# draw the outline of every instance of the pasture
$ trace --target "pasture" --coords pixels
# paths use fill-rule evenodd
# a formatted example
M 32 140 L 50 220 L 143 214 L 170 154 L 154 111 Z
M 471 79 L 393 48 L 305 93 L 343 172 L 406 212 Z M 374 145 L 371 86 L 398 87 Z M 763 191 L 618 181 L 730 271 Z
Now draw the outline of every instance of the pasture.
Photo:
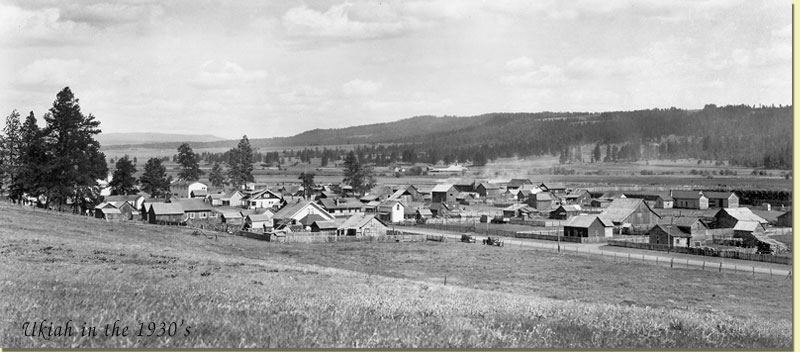
M 365 242 L 298 244 L 271 243 L 230 236 L 209 237 L 193 235 L 191 230 L 140 224 L 117 224 L 73 215 L 30 210 L 0 202 L 0 296 L 14 298 L 0 301 L 0 347 L 455 347 L 670 348 L 790 348 L 792 340 L 791 321 L 792 289 L 790 280 L 754 278 L 748 276 L 666 268 L 609 259 L 514 248 L 455 243 L 373 243 Z M 188 336 L 162 337 L 54 337 L 49 340 L 22 336 L 21 322 L 42 319 L 101 325 L 118 319 L 131 326 L 140 321 L 184 321 L 193 328 Z

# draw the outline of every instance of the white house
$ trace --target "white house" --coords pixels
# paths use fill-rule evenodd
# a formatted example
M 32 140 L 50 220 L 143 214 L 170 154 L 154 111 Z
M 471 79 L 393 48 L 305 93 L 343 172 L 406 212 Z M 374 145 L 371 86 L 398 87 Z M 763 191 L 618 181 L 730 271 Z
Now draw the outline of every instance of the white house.
M 314 202 L 310 201 L 301 202 L 303 201 L 297 203 L 288 205 L 283 208 L 274 214 L 273 219 L 273 223 L 276 228 L 282 225 L 293 225 L 298 223 L 302 219 L 310 215 L 318 215 L 321 221 L 336 219 L 335 217 L 329 213 L 318 204 Z
M 395 200 L 391 200 L 382 202 L 378 207 L 377 212 L 379 219 L 385 222 L 395 223 L 402 222 L 404 218 L 405 206 L 400 202 Z
M 247 208 L 250 209 L 266 208 L 277 209 L 280 205 L 282 200 L 282 196 L 272 191 L 268 190 L 263 190 L 252 194 L 245 199 L 247 203 Z

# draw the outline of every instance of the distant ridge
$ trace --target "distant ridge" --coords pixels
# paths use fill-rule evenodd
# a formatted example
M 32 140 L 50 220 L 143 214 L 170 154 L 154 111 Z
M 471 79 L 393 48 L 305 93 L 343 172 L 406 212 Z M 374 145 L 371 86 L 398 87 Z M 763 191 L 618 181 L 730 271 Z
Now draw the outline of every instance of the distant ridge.
M 132 145 L 143 144 L 164 143 L 179 141 L 184 142 L 213 142 L 226 140 L 225 138 L 209 135 L 191 135 L 177 134 L 159 133 L 137 132 L 131 133 L 102 133 L 97 136 L 97 140 L 104 146 L 119 145 Z

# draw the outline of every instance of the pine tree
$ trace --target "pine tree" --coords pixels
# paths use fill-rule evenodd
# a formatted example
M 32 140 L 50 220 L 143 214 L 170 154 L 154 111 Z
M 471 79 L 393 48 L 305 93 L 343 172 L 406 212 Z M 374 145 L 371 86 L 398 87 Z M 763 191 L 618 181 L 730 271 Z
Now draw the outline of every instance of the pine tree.
M 179 178 L 188 181 L 197 181 L 204 173 L 199 167 L 198 161 L 199 159 L 198 155 L 194 153 L 191 147 L 188 143 L 182 143 L 178 148 L 177 162 L 181 165 L 181 170 L 178 175 Z
M 300 173 L 299 180 L 301 180 L 301 184 L 304 189 L 304 198 L 308 198 L 312 193 L 314 185 L 315 187 L 314 177 L 315 177 L 314 173 L 304 173 Z
M 228 163 L 229 167 L 228 175 L 229 177 L 230 183 L 237 187 L 237 188 L 249 182 L 254 182 L 254 178 L 252 174 L 253 170 L 253 153 L 252 148 L 246 135 L 245 134 L 238 144 L 236 148 L 230 150 Z
M 98 202 L 97 180 L 106 177 L 108 172 L 105 156 L 100 150 L 100 144 L 93 137 L 101 132 L 99 123 L 91 113 L 87 117 L 81 112 L 78 99 L 74 96 L 69 87 L 65 87 L 57 95 L 52 107 L 44 117 L 46 124 L 44 131 L 44 137 L 47 153 L 53 155 L 44 180 L 47 191 L 48 207 L 52 200 L 56 200 L 59 210 L 68 199 L 74 199 L 73 210 L 77 213 L 80 207 L 86 208 Z
M 129 195 L 138 193 L 136 187 L 139 182 L 134 175 L 137 171 L 136 167 L 131 161 L 127 154 L 116 162 L 116 168 L 113 174 L 112 179 L 109 185 L 111 188 L 112 195 Z
M 22 126 L 20 131 L 22 146 L 21 144 L 20 166 L 19 177 L 15 183 L 11 185 L 11 194 L 18 195 L 29 194 L 35 196 L 39 195 L 44 187 L 44 183 L 45 167 L 50 164 L 48 156 L 44 147 L 43 132 L 38 126 L 34 113 L 31 111 Z
M 150 158 L 146 163 L 144 170 L 144 172 L 140 178 L 141 187 L 143 191 L 149 194 L 154 198 L 168 197 L 170 193 L 170 184 L 172 180 L 171 176 L 167 176 L 166 169 L 162 164 L 161 158 Z
M 6 187 L 12 190 L 12 185 L 18 182 L 21 166 L 22 140 L 21 132 L 22 126 L 19 113 L 14 109 L 11 114 L 6 118 L 5 126 L 0 135 L 0 189 Z M 21 196 L 21 194 L 16 194 L 11 191 L 10 197 L 15 203 Z
M 209 180 L 214 187 L 223 187 L 226 181 L 223 168 L 219 162 L 215 162 L 213 166 L 209 175 Z
M 375 186 L 376 182 L 372 168 L 362 164 L 357 156 L 351 151 L 346 155 L 344 162 L 344 171 L 345 177 L 343 180 L 344 183 L 350 185 L 355 193 L 363 196 L 364 194 Z

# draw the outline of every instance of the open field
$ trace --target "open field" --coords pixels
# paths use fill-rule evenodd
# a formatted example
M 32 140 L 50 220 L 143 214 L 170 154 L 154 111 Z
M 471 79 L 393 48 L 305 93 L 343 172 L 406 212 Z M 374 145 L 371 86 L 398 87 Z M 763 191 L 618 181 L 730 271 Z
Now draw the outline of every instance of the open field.
M 691 347 L 696 348 L 791 347 L 791 281 L 656 267 L 603 258 L 556 254 L 544 251 L 454 243 L 387 243 L 279 244 L 225 236 L 214 238 L 192 235 L 190 230 L 137 224 L 116 224 L 72 215 L 22 209 L 0 202 L 0 296 L 15 298 L 0 301 L 0 347 L 535 347 Z M 53 337 L 50 341 L 22 336 L 21 322 L 43 319 L 100 325 L 119 319 L 125 324 L 138 326 L 138 321 L 184 321 L 191 333 L 172 337 Z

